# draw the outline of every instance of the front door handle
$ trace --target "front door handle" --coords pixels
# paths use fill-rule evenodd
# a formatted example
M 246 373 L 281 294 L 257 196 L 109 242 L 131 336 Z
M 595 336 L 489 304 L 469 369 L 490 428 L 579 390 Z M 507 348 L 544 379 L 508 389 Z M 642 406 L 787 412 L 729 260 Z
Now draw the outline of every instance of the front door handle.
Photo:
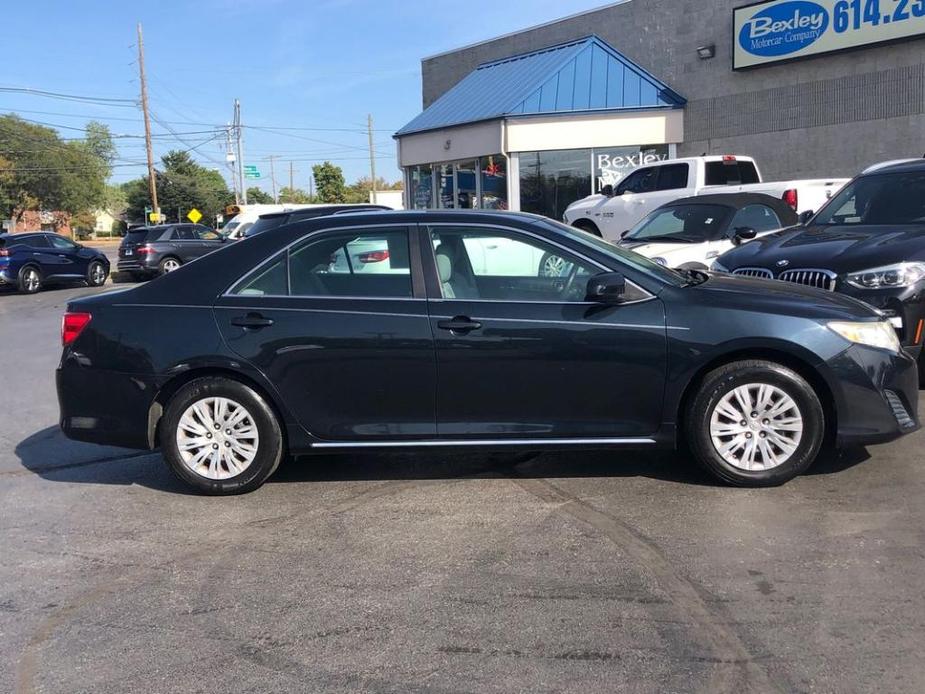
M 439 321 L 437 325 L 441 329 L 450 331 L 455 334 L 465 334 L 474 330 L 478 330 L 482 327 L 481 323 L 464 316 L 458 316 L 448 320 Z
M 241 327 L 247 329 L 256 330 L 272 326 L 274 321 L 257 313 L 250 313 L 244 316 L 236 317 L 231 319 L 232 326 Z

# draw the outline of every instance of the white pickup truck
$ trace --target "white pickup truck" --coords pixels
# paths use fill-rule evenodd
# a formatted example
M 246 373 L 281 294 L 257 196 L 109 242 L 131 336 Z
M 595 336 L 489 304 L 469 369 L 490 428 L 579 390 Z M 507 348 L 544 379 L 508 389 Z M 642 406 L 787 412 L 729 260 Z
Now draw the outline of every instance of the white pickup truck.
M 625 176 L 615 187 L 605 186 L 603 193 L 589 196 L 570 205 L 565 211 L 564 219 L 566 223 L 596 234 L 614 242 L 652 211 L 667 203 L 680 198 L 719 193 L 763 193 L 785 201 L 799 214 L 817 210 L 850 179 L 824 179 L 763 182 L 755 161 L 749 157 L 730 155 L 718 155 L 668 160 L 636 168 Z

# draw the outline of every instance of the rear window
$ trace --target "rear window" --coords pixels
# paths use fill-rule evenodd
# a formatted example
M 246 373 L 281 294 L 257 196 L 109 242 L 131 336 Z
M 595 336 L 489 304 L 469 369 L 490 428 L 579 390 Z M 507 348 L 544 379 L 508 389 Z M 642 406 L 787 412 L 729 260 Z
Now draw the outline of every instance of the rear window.
M 712 161 L 706 163 L 706 186 L 718 185 L 729 185 L 752 184 L 760 182 L 757 170 L 753 162 L 749 161 Z
M 135 230 L 129 230 L 124 238 L 124 243 L 142 243 L 146 241 L 149 233 L 152 231 L 148 229 L 137 229 Z
M 269 230 L 274 229 L 286 223 L 288 219 L 289 215 L 281 215 L 270 217 L 261 217 L 249 228 L 244 233 L 244 237 L 250 237 Z

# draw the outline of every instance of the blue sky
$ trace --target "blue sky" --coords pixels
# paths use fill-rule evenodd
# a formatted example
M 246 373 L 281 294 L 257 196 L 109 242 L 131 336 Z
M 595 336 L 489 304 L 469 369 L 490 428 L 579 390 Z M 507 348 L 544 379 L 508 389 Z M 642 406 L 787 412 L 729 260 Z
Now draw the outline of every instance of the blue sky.
M 215 0 L 118 3 L 101 0 L 71 2 L 35 0 L 6 4 L 3 14 L 4 34 L 0 74 L 0 87 L 21 87 L 92 96 L 138 98 L 135 24 L 143 24 L 152 113 L 157 117 L 155 156 L 173 148 L 192 150 L 204 165 L 224 168 L 223 138 L 208 142 L 217 127 L 231 119 L 233 98 L 241 99 L 244 123 L 263 128 L 246 130 L 245 155 L 248 164 L 257 164 L 264 176 L 259 186 L 270 190 L 268 155 L 278 155 L 277 181 L 286 185 L 290 160 L 294 162 L 296 187 L 307 188 L 311 165 L 328 158 L 343 167 L 348 183 L 369 172 L 365 116 L 373 114 L 378 157 L 377 174 L 394 181 L 399 179 L 392 134 L 421 110 L 420 58 L 606 4 L 606 0 L 506 0 L 502 2 L 436 3 L 357 0 Z M 103 106 L 0 92 L 0 113 L 16 112 L 32 120 L 80 129 L 91 117 L 107 123 L 115 134 L 138 135 L 144 130 L 136 107 Z M 113 182 L 122 182 L 143 173 L 144 147 L 141 138 L 122 138 Z M 80 137 L 79 131 L 61 128 L 62 136 Z

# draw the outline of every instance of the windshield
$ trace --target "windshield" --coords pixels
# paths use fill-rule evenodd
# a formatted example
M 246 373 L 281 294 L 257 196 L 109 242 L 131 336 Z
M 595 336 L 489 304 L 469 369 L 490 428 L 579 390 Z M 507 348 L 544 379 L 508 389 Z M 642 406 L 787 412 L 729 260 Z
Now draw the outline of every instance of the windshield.
M 226 236 L 232 234 L 237 227 L 241 224 L 234 218 L 222 226 L 221 230 Z
M 653 212 L 631 229 L 624 239 L 637 241 L 650 240 L 684 243 L 697 243 L 716 239 L 720 236 L 726 219 L 730 212 L 730 208 L 718 205 L 690 204 L 660 209 Z
M 537 224 L 564 234 L 585 244 L 590 245 L 638 271 L 646 273 L 664 282 L 677 286 L 683 286 L 689 283 L 689 279 L 683 274 L 674 270 L 658 264 L 643 256 L 628 250 L 620 248 L 612 243 L 595 235 L 550 219 L 537 220 Z
M 823 225 L 888 225 L 925 223 L 925 171 L 904 173 L 884 173 L 859 177 L 848 184 L 823 207 L 811 223 Z

